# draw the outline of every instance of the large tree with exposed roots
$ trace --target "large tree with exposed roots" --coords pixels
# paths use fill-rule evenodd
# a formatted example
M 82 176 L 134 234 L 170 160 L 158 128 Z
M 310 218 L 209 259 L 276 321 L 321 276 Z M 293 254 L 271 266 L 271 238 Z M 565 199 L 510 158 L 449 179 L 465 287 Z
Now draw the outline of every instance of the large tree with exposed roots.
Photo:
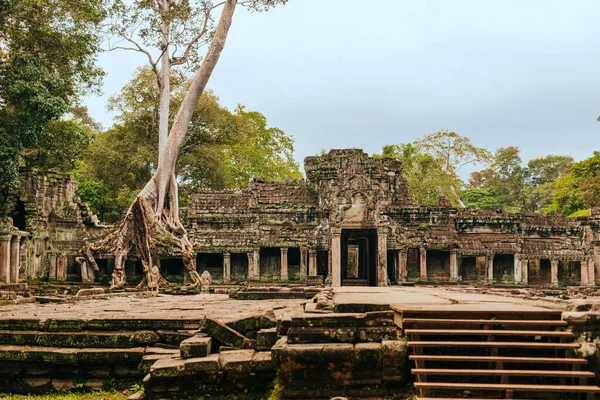
M 109 15 L 107 29 L 110 35 L 109 47 L 112 51 L 118 49 L 136 51 L 145 55 L 157 79 L 159 94 L 159 156 L 156 172 L 130 206 L 124 218 L 115 231 L 99 241 L 87 244 L 82 250 L 85 259 L 98 271 L 94 253 L 114 253 L 115 259 L 111 288 L 120 288 L 126 284 L 125 263 L 130 254 L 135 254 L 141 258 L 145 277 L 140 285 L 155 289 L 165 280 L 158 274 L 159 255 L 180 250 L 190 285 L 199 285 L 200 279 L 196 267 L 192 244 L 179 218 L 177 179 L 175 170 L 178 157 L 186 138 L 188 127 L 197 104 L 219 59 L 227 38 L 236 6 L 240 5 L 254 11 L 262 11 L 279 4 L 285 4 L 288 0 L 227 0 L 220 2 L 205 0 L 137 0 L 128 6 L 121 0 L 113 0 L 109 7 Z M 170 124 L 170 89 L 169 78 L 177 66 L 187 68 L 193 75 L 189 87 L 178 110 Z M 213 15 L 220 10 L 220 16 L 217 22 Z

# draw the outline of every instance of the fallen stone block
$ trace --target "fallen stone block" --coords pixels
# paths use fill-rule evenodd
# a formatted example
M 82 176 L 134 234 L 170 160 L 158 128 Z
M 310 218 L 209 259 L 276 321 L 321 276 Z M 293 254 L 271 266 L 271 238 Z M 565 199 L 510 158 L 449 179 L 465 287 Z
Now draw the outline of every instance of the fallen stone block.
M 194 333 L 190 331 L 175 331 L 159 330 L 155 332 L 159 335 L 161 343 L 173 346 L 179 346 L 182 341 L 191 337 L 194 336 Z
M 205 357 L 191 358 L 185 360 L 185 375 L 198 375 L 199 373 L 208 374 L 213 374 L 216 376 L 219 370 L 219 354 L 212 354 Z
M 77 292 L 76 297 L 81 297 L 97 295 L 105 294 L 105 292 L 106 292 L 104 288 L 90 288 L 86 289 L 81 289 Z
M 204 357 L 211 353 L 212 345 L 212 338 L 204 334 L 200 334 L 189 338 L 181 342 L 180 347 L 180 353 L 182 358 Z
M 13 291 L 0 290 L 0 300 L 13 300 L 17 299 L 17 293 Z
M 152 378 L 171 378 L 178 377 L 184 373 L 185 367 L 185 361 L 181 359 L 177 358 L 178 359 L 159 359 L 151 366 L 150 370 L 150 374 Z
M 383 356 L 382 363 L 382 377 L 383 381 L 394 382 L 405 382 L 408 369 L 408 352 L 406 342 L 403 340 L 383 340 L 382 345 Z
M 357 336 L 357 327 L 347 327 L 290 327 L 287 334 L 289 344 L 314 343 L 350 343 L 355 341 Z
M 206 318 L 200 330 L 203 333 L 205 333 L 222 344 L 240 349 L 255 348 L 256 342 L 246 337 L 217 320 Z
M 160 336 L 156 332 L 152 331 L 136 331 L 133 336 L 133 339 L 136 345 L 140 345 L 144 346 L 151 345 L 160 341 Z
M 272 359 L 272 355 L 270 351 L 256 351 L 253 356 L 251 366 L 251 370 L 255 372 L 264 371 L 274 371 L 274 364 Z
M 268 329 L 262 329 L 258 331 L 257 336 L 256 349 L 260 351 L 263 350 L 270 350 L 277 341 L 277 328 L 270 328 Z
M 221 371 L 226 372 L 224 373 L 231 372 L 238 374 L 249 374 L 251 370 L 252 359 L 254 355 L 254 350 L 238 350 L 236 351 L 231 351 L 219 354 L 219 363 Z

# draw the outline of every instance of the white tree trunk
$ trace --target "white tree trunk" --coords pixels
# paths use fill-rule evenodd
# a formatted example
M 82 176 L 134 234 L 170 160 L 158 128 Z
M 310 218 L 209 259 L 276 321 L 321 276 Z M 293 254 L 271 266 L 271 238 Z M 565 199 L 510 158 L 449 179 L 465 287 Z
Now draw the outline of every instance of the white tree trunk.
M 177 158 L 186 138 L 188 127 L 197 104 L 218 61 L 223 50 L 236 6 L 238 0 L 227 0 L 225 4 L 212 40 L 205 57 L 199 69 L 193 78 L 190 86 L 176 115 L 168 137 L 164 151 L 159 156 L 158 168 L 153 179 L 156 185 L 157 191 L 156 217 L 159 218 L 162 214 L 170 181 L 174 174 Z
M 159 158 L 164 151 L 166 144 L 169 131 L 169 119 L 170 97 L 170 51 L 169 47 L 170 35 L 170 25 L 169 20 L 163 19 L 162 28 L 162 41 L 161 45 L 162 55 L 160 69 L 157 73 L 159 92 Z M 164 13 L 169 11 L 169 2 L 165 1 L 162 8 Z

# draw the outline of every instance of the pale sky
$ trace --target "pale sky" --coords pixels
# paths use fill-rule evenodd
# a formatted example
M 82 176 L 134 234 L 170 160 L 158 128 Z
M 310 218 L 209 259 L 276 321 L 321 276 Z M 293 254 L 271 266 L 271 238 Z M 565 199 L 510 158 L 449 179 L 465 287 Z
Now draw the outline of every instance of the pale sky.
M 251 14 L 238 7 L 224 52 L 209 84 L 225 106 L 232 108 L 239 103 L 264 114 L 271 126 L 277 126 L 295 138 L 295 157 L 302 166 L 304 157 L 329 148 L 361 148 L 370 154 L 380 151 L 383 144 L 408 142 L 444 128 L 469 137 L 475 144 L 495 151 L 498 147 L 519 146 L 523 160 L 549 154 L 568 154 L 579 160 L 590 156 L 598 148 L 600 101 L 600 0 L 555 1 L 551 0 L 412 0 L 290 0 L 287 5 L 262 14 Z M 123 52 L 101 54 L 100 63 L 107 73 L 103 88 L 104 96 L 85 99 L 92 116 L 107 127 L 113 124 L 113 116 L 105 108 L 107 98 L 118 91 L 130 79 L 135 68 L 146 60 L 139 54 Z

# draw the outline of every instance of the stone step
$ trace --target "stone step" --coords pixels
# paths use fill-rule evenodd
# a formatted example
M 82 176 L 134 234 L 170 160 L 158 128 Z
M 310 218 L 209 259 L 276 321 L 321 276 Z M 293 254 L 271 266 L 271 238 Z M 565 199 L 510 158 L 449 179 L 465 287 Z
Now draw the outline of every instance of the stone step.
M 578 349 L 582 345 L 578 343 L 553 343 L 531 342 L 482 342 L 460 341 L 408 341 L 407 345 L 414 348 L 435 347 L 444 348 L 455 347 L 459 348 L 468 347 L 478 347 L 501 348 L 528 348 L 551 349 Z
M 432 376 L 435 375 L 458 375 L 463 376 L 470 375 L 503 376 L 515 376 L 538 377 L 551 377 L 574 378 L 594 378 L 595 374 L 588 371 L 571 371 L 549 370 L 515 370 L 493 369 L 451 369 L 429 368 L 418 368 L 410 370 L 413 374 L 418 375 Z
M 473 319 L 496 320 L 561 320 L 562 316 L 562 311 L 554 310 L 529 310 L 525 311 L 513 310 L 483 310 L 475 308 L 471 309 L 423 309 L 407 310 L 394 306 L 393 308 L 402 315 L 403 319 L 410 318 L 447 319 Z
M 138 346 L 151 345 L 160 341 L 159 335 L 152 331 L 126 332 L 103 332 L 93 331 L 71 332 L 7 331 L 0 331 L 0 345 L 27 345 L 51 347 L 94 348 L 132 348 Z
M 59 318 L 51 318 L 47 319 L 39 318 L 22 318 L 0 317 L 0 330 L 36 331 L 69 332 L 86 331 L 131 331 L 150 330 L 154 331 L 161 330 L 173 331 L 184 330 L 196 330 L 200 328 L 203 319 L 194 318 L 192 319 L 170 319 L 148 318 L 117 318 L 95 319 Z
M 600 387 L 589 385 L 546 385 L 524 384 L 496 384 L 474 383 L 459 383 L 437 382 L 415 382 L 414 387 L 421 389 L 433 389 L 456 390 L 496 391 L 531 392 L 558 393 L 600 393 Z
M 144 354 L 144 347 L 122 348 L 71 348 L 10 345 L 0 345 L 0 361 L 23 362 L 28 362 L 41 363 L 45 365 L 84 365 L 139 364 Z
M 462 362 L 476 362 L 511 363 L 515 363 L 519 364 L 524 363 L 538 363 L 562 365 L 565 364 L 572 364 L 583 365 L 587 364 L 587 360 L 582 358 L 565 358 L 543 357 L 516 357 L 494 356 L 482 356 L 460 355 L 409 355 L 409 360 L 420 361 L 450 362 L 454 364 Z
M 484 329 L 480 330 L 474 329 L 447 329 L 442 328 L 438 329 L 405 329 L 404 332 L 407 335 L 442 336 L 450 335 L 455 336 L 504 336 L 529 337 L 534 336 L 549 337 L 572 338 L 573 336 L 572 332 L 560 331 L 550 331 L 528 330 L 502 330 Z
M 526 329 L 532 327 L 548 327 L 550 328 L 568 326 L 568 322 L 560 320 L 499 320 L 477 319 L 439 318 L 441 319 L 419 318 L 403 318 L 402 323 L 403 327 L 416 325 L 455 326 L 464 326 L 468 325 L 483 326 L 509 326 L 513 329 L 517 327 L 525 327 Z

